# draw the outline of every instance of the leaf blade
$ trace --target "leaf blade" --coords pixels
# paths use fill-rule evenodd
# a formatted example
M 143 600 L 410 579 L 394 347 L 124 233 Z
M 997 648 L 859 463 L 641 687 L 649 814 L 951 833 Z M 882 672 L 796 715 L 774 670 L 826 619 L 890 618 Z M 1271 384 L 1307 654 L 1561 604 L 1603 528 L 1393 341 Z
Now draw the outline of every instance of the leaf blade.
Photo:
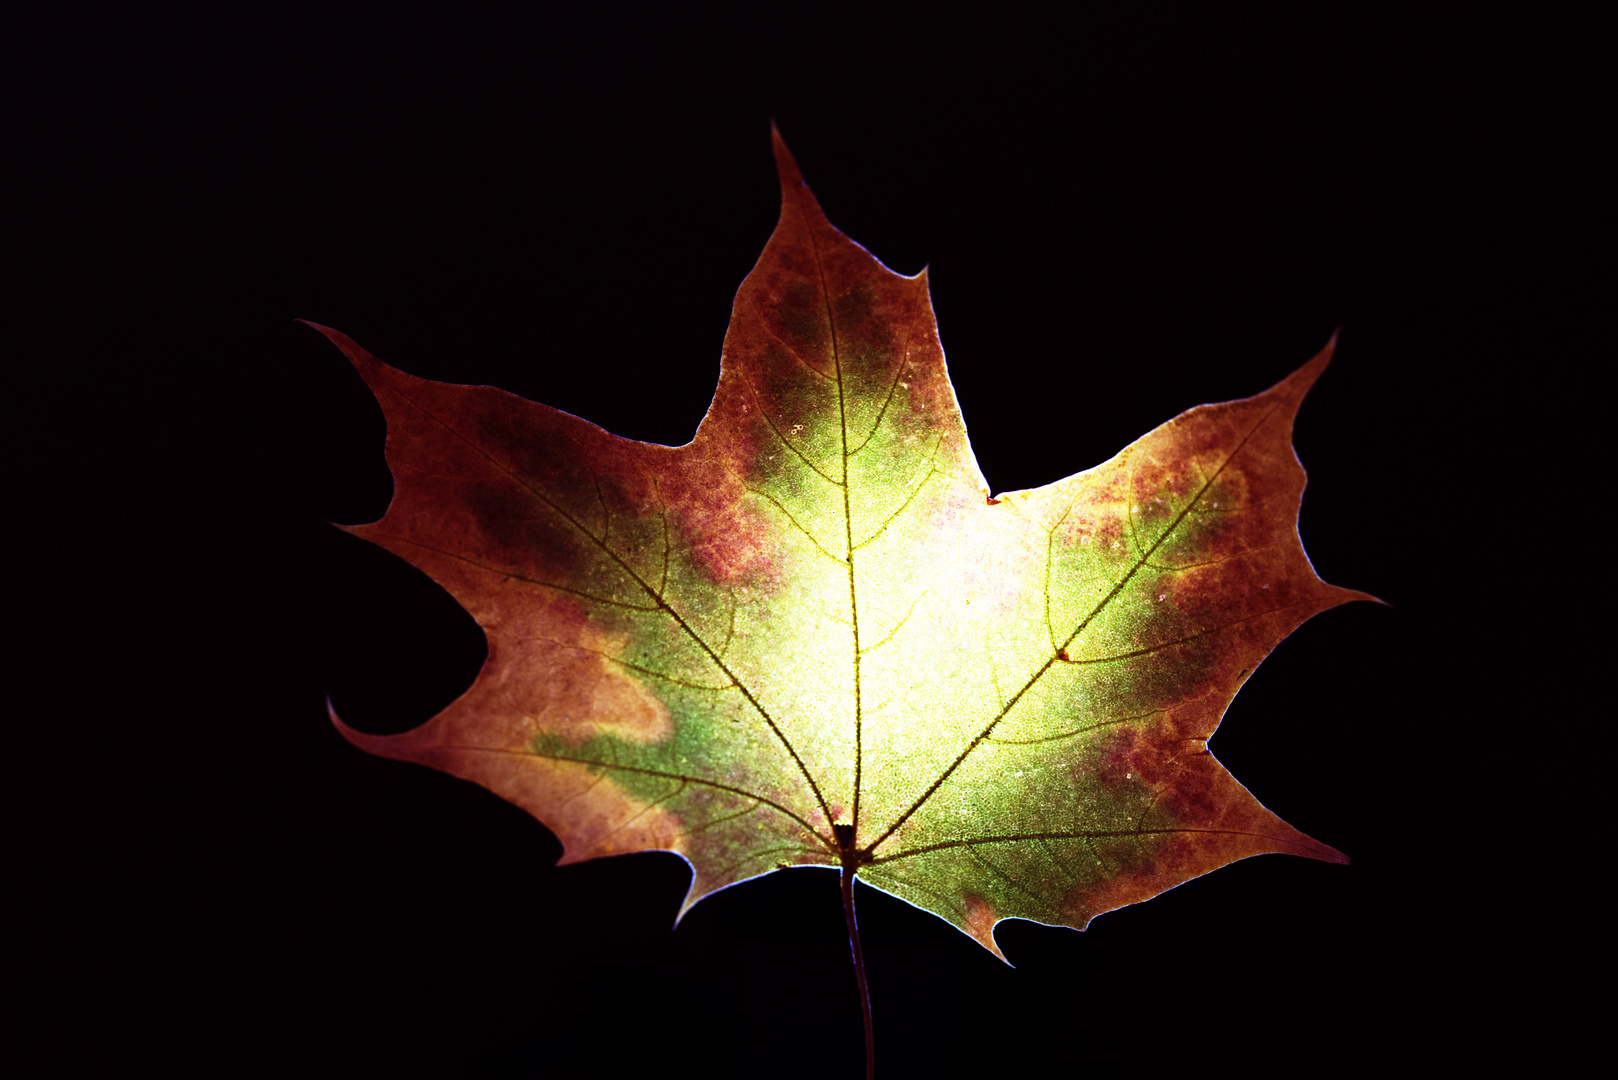
M 682 912 L 710 892 L 787 865 L 840 865 L 948 920 L 997 954 L 993 925 L 1008 916 L 1073 927 L 1248 854 L 1282 850 L 1344 862 L 1270 813 L 1206 752 L 1206 743 L 1242 682 L 1277 643 L 1312 614 L 1365 595 L 1323 584 L 1308 563 L 1295 527 L 1305 476 L 1291 449 L 1291 422 L 1332 347 L 1272 389 L 1249 399 L 1193 409 L 1136 441 L 1109 462 L 1041 489 L 989 497 L 949 379 L 923 274 L 898 276 L 828 223 L 776 132 L 782 219 L 735 300 L 714 399 L 691 444 L 670 448 L 618 438 L 583 420 L 493 389 L 430 383 L 382 364 L 340 333 L 318 326 L 353 362 L 384 407 L 396 494 L 380 522 L 350 529 L 421 567 L 470 611 L 488 636 L 489 658 L 470 690 L 426 725 L 399 736 L 368 736 L 332 719 L 356 746 L 470 778 L 522 806 L 558 833 L 566 862 L 654 848 L 681 853 L 694 872 Z

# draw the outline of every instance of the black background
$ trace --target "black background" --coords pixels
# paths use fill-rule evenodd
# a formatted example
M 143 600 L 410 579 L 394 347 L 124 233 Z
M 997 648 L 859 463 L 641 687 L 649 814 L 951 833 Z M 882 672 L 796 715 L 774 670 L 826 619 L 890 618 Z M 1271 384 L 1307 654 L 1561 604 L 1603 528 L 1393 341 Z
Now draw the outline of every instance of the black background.
M 860 891 L 883 1076 L 962 1075 L 989 1067 L 1267 1068 L 1450 1060 L 1462 1048 L 1542 1055 L 1573 1019 L 1557 995 L 1587 910 L 1585 832 L 1552 795 L 1586 704 L 1548 699 L 1520 592 L 1572 523 L 1554 509 L 1577 457 L 1548 444 L 1544 413 L 1571 414 L 1594 389 L 1591 345 L 1596 70 L 1579 49 L 1589 28 L 1499 21 L 1158 12 L 1132 21 L 958 23 L 827 9 L 819 12 L 522 22 L 463 17 L 74 17 L 39 31 L 39 77 L 16 108 L 26 156 L 24 327 L 40 378 L 22 408 L 18 486 L 52 515 L 29 541 L 23 591 L 38 594 L 42 700 L 22 739 L 40 969 L 39 1007 L 68 1025 L 54 1052 L 162 1060 L 178 1071 L 451 1076 L 856 1075 L 863 1044 L 833 872 L 781 872 L 708 898 L 670 930 L 689 875 L 674 855 L 646 854 L 557 869 L 558 842 L 530 817 L 468 783 L 355 751 L 327 723 L 325 697 L 362 730 L 400 731 L 424 721 L 469 685 L 484 654 L 481 633 L 447 596 L 407 566 L 326 524 L 375 520 L 389 499 L 381 414 L 341 356 L 294 317 L 331 324 L 401 369 L 443 381 L 493 384 L 644 440 L 688 441 L 712 394 L 731 298 L 773 228 L 779 198 L 766 133 L 774 117 L 833 223 L 900 273 L 929 269 L 941 334 L 975 450 L 995 492 L 1040 485 L 1096 463 L 1186 407 L 1262 391 L 1342 331 L 1336 360 L 1303 409 L 1295 440 L 1310 477 L 1299 528 L 1322 577 L 1385 598 L 1324 613 L 1282 644 L 1233 704 L 1212 750 L 1268 807 L 1355 860 L 1346 868 L 1275 856 L 1249 860 L 1097 921 L 1087 933 L 1002 923 L 1010 969 L 940 920 L 867 888 Z

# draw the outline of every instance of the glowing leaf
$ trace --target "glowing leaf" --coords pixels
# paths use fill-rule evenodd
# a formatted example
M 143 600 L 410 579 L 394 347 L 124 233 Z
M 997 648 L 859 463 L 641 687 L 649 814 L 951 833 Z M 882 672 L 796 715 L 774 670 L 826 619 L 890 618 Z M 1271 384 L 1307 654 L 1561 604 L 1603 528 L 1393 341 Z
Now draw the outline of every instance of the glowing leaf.
M 1041 489 L 989 497 L 948 380 L 924 275 L 899 277 L 829 225 L 777 135 L 783 206 L 776 232 L 736 297 L 715 398 L 693 442 L 678 449 L 620 439 L 581 419 L 490 388 L 436 384 L 395 370 L 328 329 L 383 404 L 396 494 L 380 522 L 350 530 L 411 561 L 451 592 L 487 632 L 489 656 L 475 684 L 439 716 L 405 735 L 371 736 L 337 723 L 356 746 L 469 778 L 529 810 L 561 838 L 565 862 L 651 849 L 677 851 L 693 868 L 686 908 L 716 890 L 789 865 L 834 865 L 944 918 L 998 954 L 992 928 L 1008 917 L 1081 928 L 1096 914 L 1146 898 L 1235 859 L 1270 851 L 1344 860 L 1268 812 L 1209 755 L 1205 745 L 1237 689 L 1274 645 L 1314 613 L 1363 595 L 1324 584 L 1313 572 L 1295 532 L 1304 476 L 1290 445 L 1294 414 L 1332 349 L 1255 398 L 1194 409 L 1146 435 L 1106 463 Z

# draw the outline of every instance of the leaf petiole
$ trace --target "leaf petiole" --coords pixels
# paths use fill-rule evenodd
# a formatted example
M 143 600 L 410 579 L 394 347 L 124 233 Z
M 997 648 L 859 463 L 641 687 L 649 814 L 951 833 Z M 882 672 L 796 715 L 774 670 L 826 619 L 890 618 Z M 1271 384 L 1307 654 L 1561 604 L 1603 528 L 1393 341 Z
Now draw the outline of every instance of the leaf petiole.
M 874 1080 L 874 1035 L 871 1003 L 854 903 L 853 885 L 854 881 L 854 861 L 846 857 L 840 872 L 842 902 L 849 933 L 850 942 L 860 999 L 865 1034 L 866 1064 L 865 1074 L 866 1080 Z

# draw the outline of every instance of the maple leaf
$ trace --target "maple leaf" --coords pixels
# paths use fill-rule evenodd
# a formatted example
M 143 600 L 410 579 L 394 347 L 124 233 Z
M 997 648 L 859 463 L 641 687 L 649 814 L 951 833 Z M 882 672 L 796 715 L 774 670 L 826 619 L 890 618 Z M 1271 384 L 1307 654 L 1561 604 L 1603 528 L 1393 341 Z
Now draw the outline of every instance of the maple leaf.
M 1270 851 L 1347 861 L 1268 812 L 1205 747 L 1235 692 L 1274 646 L 1311 615 L 1364 594 L 1327 585 L 1313 573 L 1295 529 L 1305 476 L 1290 445 L 1293 417 L 1332 347 L 1262 395 L 1186 411 L 1099 466 L 1042 488 L 989 497 L 949 382 L 924 274 L 899 276 L 830 225 L 776 133 L 783 206 L 778 226 L 735 300 L 714 401 L 691 443 L 675 448 L 621 439 L 581 419 L 491 388 L 431 383 L 383 364 L 339 332 L 317 326 L 348 356 L 384 407 L 395 494 L 382 520 L 348 530 L 402 556 L 447 589 L 484 628 L 489 654 L 473 687 L 436 717 L 409 733 L 376 737 L 332 720 L 357 747 L 473 780 L 528 810 L 559 836 L 564 863 L 647 850 L 676 851 L 692 868 L 682 913 L 714 891 L 792 865 L 840 866 L 851 929 L 853 876 L 944 918 L 1000 957 L 993 927 L 1007 917 L 1083 929 L 1096 914 L 1145 899 L 1234 860 Z

